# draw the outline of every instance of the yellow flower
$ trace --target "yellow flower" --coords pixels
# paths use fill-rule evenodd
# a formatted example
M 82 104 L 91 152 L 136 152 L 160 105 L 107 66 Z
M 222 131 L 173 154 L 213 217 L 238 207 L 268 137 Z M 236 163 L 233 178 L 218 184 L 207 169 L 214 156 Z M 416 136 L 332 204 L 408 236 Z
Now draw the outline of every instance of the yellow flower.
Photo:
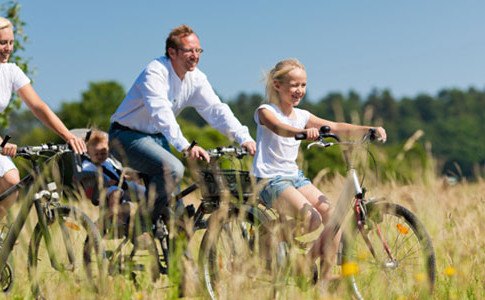
M 396 226 L 398 230 L 401 234 L 406 235 L 409 233 L 409 228 L 408 228 L 404 225 L 398 223 Z
M 134 295 L 135 300 L 140 300 L 144 299 L 143 293 L 139 292 Z
M 359 271 L 359 267 L 357 263 L 353 262 L 347 262 L 342 265 L 342 276 L 347 277 L 347 276 L 351 276 L 357 274 Z
M 444 273 L 445 275 L 450 277 L 454 276 L 456 272 L 455 268 L 451 267 L 453 266 L 449 266 L 445 268 Z
M 419 272 L 414 275 L 416 282 L 425 282 L 427 279 L 427 277 L 425 273 L 423 272 Z

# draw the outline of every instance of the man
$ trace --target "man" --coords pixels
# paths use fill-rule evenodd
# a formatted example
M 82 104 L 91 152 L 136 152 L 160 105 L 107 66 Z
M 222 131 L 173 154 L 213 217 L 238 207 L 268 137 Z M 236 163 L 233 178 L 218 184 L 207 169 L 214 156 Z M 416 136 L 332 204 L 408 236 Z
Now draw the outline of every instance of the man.
M 183 176 L 184 168 L 181 162 L 170 153 L 169 143 L 192 159 L 204 159 L 209 162 L 209 156 L 203 148 L 197 145 L 191 145 L 183 135 L 175 116 L 186 107 L 191 106 L 213 127 L 236 141 L 248 150 L 253 156 L 257 147 L 246 126 L 242 126 L 233 114 L 227 104 L 222 103 L 213 90 L 204 73 L 196 67 L 203 51 L 198 37 L 188 25 L 181 25 L 171 31 L 166 41 L 165 55 L 150 62 L 141 73 L 112 117 L 109 136 L 113 154 L 126 165 L 148 176 L 150 184 L 154 186 L 156 191 L 152 222 L 156 222 L 163 208 L 168 206 L 169 196 Z

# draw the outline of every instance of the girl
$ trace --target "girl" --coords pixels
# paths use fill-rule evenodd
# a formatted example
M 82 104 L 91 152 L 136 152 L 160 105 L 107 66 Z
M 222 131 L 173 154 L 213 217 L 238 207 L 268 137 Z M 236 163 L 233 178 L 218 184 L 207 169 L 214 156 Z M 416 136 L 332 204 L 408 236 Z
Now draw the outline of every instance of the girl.
M 356 135 L 362 136 L 372 127 L 354 125 L 346 123 L 334 122 L 319 118 L 307 111 L 296 108 L 306 93 L 307 75 L 304 67 L 298 60 L 288 59 L 279 62 L 269 73 L 266 80 L 266 102 L 257 108 L 254 117 L 257 124 L 257 149 L 253 163 L 253 172 L 259 181 L 263 180 L 264 184 L 260 197 L 266 206 L 275 208 L 282 215 L 286 215 L 301 221 L 305 233 L 316 231 L 320 226 L 328 221 L 331 211 L 329 201 L 322 192 L 317 189 L 298 167 L 296 162 L 300 141 L 295 140 L 295 134 L 305 133 L 308 140 L 315 140 L 319 135 L 319 128 L 325 125 L 330 127 L 331 131 L 341 136 Z M 313 245 L 311 251 L 312 260 L 321 257 L 321 279 L 329 279 L 331 263 L 336 252 L 336 242 L 324 244 L 324 239 L 332 233 L 324 229 Z M 383 127 L 377 127 L 377 135 L 380 140 L 385 141 L 387 136 Z

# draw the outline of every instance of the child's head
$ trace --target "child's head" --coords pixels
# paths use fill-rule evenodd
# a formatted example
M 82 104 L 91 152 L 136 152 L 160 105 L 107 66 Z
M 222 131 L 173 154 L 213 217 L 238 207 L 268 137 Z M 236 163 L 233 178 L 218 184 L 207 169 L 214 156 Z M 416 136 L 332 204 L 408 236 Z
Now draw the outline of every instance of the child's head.
M 290 80 L 290 74 L 288 74 L 296 69 L 300 70 L 303 72 L 298 72 L 305 76 L 305 88 L 306 86 L 306 73 L 304 65 L 296 59 L 287 59 L 281 61 L 277 63 L 273 69 L 267 74 L 266 81 L 266 102 L 272 103 L 279 104 L 281 99 L 278 89 L 281 84 L 288 83 Z M 305 92 L 304 90 L 301 97 L 304 97 Z
M 108 157 L 109 148 L 108 143 L 108 137 L 106 133 L 102 131 L 96 130 L 92 130 L 89 140 L 87 142 L 87 152 L 90 157 L 91 161 L 95 164 L 100 164 L 105 161 Z

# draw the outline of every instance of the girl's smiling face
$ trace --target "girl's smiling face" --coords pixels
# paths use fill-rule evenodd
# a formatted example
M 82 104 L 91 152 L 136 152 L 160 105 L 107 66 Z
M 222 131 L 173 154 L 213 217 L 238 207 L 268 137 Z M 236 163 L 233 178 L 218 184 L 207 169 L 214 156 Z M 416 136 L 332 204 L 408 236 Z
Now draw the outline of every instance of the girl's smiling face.
M 306 93 L 307 80 L 307 76 L 306 71 L 300 68 L 295 68 L 287 73 L 284 79 L 279 81 L 274 81 L 275 88 L 278 92 L 281 105 L 285 105 L 297 106 L 300 102 Z

